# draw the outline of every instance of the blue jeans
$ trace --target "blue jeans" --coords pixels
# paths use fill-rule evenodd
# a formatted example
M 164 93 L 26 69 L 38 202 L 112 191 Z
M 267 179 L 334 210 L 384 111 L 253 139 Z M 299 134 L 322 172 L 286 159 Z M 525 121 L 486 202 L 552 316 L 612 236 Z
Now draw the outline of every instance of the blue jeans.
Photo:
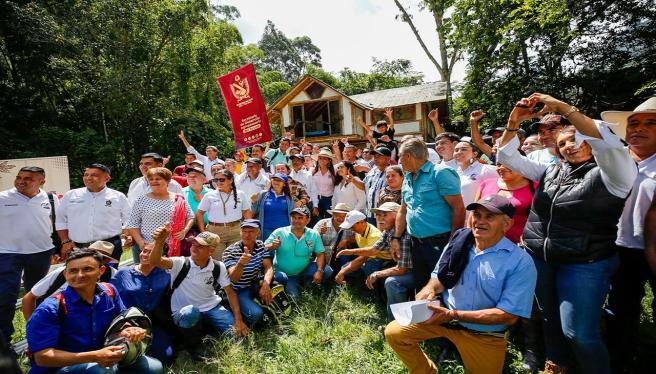
M 327 211 L 331 209 L 332 200 L 332 196 L 325 197 L 323 196 L 319 196 L 318 206 L 319 212 L 319 219 L 323 219 L 325 218 L 332 217 L 331 216 Z
M 414 276 L 410 272 L 403 275 L 391 276 L 386 278 L 384 283 L 387 299 L 387 312 L 388 322 L 394 320 L 390 307 L 391 304 L 399 303 L 408 301 L 408 292 L 415 288 Z
M 250 326 L 252 326 L 263 318 L 263 311 L 261 306 L 256 303 L 251 295 L 250 288 L 245 288 L 243 289 L 235 289 L 239 302 L 240 309 L 246 323 Z
M 33 254 L 20 254 L 0 253 L 0 332 L 5 338 L 7 342 L 11 341 L 11 337 L 14 331 L 13 323 L 13 319 L 15 312 L 16 301 L 19 295 L 22 275 L 24 290 L 29 291 L 40 280 L 47 274 L 51 261 L 52 249 Z
M 201 318 L 213 328 L 221 332 L 230 332 L 234 323 L 234 318 L 232 313 L 220 305 L 217 306 L 205 312 L 201 312 L 195 305 L 187 305 L 174 314 L 173 318 L 175 325 L 181 328 L 186 329 L 192 328 L 200 322 Z
M 291 276 L 281 272 L 276 272 L 274 276 L 275 281 L 285 286 L 285 290 L 288 295 L 295 298 L 299 297 L 300 291 L 300 282 L 303 281 L 305 287 L 306 286 L 310 285 L 313 279 L 314 274 L 317 270 L 317 266 L 316 262 L 312 262 L 299 274 Z M 324 268 L 322 283 L 326 283 L 332 276 L 333 270 L 328 264 Z
M 88 363 L 75 365 L 64 367 L 56 371 L 56 374 L 85 373 L 98 374 L 130 373 L 147 373 L 156 374 L 163 373 L 163 365 L 159 360 L 146 356 L 141 356 L 131 365 L 127 367 L 118 367 L 118 365 L 108 368 L 103 367 L 96 363 Z
M 549 264 L 533 256 L 538 275 L 536 289 L 537 301 L 543 313 L 546 358 L 561 366 L 568 366 L 569 348 L 571 347 L 581 373 L 610 373 L 609 355 L 600 333 L 600 323 L 602 308 L 609 289 L 610 279 L 619 266 L 618 255 L 592 263 L 576 264 Z
M 379 259 L 371 258 L 366 260 L 360 269 L 357 270 L 346 275 L 346 277 L 351 278 L 361 276 L 367 277 L 374 272 L 382 269 L 383 260 Z M 341 256 L 337 259 L 342 268 L 346 266 L 353 260 L 359 256 Z
M 136 243 L 134 243 L 131 248 L 132 252 L 133 261 L 135 264 L 139 264 L 140 262 L 140 255 L 141 251 L 139 247 Z

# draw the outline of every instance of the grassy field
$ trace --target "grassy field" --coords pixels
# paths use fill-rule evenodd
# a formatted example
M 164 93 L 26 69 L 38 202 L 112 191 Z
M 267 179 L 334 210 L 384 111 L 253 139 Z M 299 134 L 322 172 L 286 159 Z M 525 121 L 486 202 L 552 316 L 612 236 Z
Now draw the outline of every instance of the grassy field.
M 243 340 L 236 342 L 231 339 L 206 337 L 204 343 L 212 359 L 205 363 L 196 363 L 190 360 L 185 351 L 180 354 L 173 366 L 169 368 L 168 373 L 285 373 L 294 374 L 317 373 L 383 373 L 387 374 L 407 372 L 386 343 L 381 328 L 385 323 L 385 309 L 371 301 L 366 291 L 359 287 L 348 286 L 304 291 L 292 316 L 280 326 L 274 326 L 251 334 Z M 642 373 L 652 373 L 653 353 L 656 349 L 656 327 L 651 320 L 651 302 L 653 295 L 648 288 L 648 297 L 643 300 L 643 313 L 641 327 L 642 346 L 636 366 L 629 372 Z M 521 356 L 515 346 L 510 344 L 504 373 L 523 373 L 521 366 Z M 441 368 L 440 373 L 464 373 L 462 366 L 456 363 Z M 438 348 L 431 340 L 423 346 L 432 358 L 437 356 Z M 16 324 L 18 337 L 24 337 L 24 322 L 17 312 Z M 27 360 L 23 360 L 24 368 L 28 368 Z

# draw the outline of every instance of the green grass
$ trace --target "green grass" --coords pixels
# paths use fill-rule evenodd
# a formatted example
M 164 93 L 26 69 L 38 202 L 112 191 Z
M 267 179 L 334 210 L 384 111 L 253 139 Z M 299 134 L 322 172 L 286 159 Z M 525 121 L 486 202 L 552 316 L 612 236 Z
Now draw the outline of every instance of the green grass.
M 389 374 L 407 372 L 386 343 L 379 327 L 385 325 L 385 308 L 371 302 L 366 291 L 357 287 L 334 287 L 325 290 L 314 289 L 304 292 L 292 316 L 280 326 L 274 326 L 254 332 L 240 342 L 227 338 L 205 337 L 204 343 L 211 360 L 205 363 L 197 363 L 190 360 L 185 351 L 180 354 L 172 367 L 168 369 L 168 373 L 233 373 L 237 374 L 260 373 L 285 373 L 294 374 L 317 373 L 381 373 Z M 638 373 L 650 372 L 653 353 L 656 349 L 656 327 L 651 320 L 651 308 L 652 292 L 648 289 L 648 296 L 643 300 L 644 310 L 641 326 L 642 347 L 639 353 L 639 360 L 634 371 Z M 509 344 L 504 373 L 523 373 L 521 366 L 521 357 L 516 346 Z M 464 373 L 462 365 L 452 364 L 440 368 L 440 373 Z M 433 340 L 424 344 L 424 349 L 434 359 L 439 350 Z M 17 323 L 18 330 L 23 331 L 22 317 Z

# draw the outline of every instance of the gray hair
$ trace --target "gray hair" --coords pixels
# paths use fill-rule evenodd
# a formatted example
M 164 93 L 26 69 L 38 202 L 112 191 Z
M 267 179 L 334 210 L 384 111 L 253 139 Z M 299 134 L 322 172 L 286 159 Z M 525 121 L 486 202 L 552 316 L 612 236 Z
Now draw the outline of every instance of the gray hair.
M 408 139 L 402 143 L 399 150 L 399 154 L 408 154 L 412 157 L 419 160 L 427 160 L 429 156 L 427 147 L 426 143 L 422 140 L 416 137 L 414 138 Z

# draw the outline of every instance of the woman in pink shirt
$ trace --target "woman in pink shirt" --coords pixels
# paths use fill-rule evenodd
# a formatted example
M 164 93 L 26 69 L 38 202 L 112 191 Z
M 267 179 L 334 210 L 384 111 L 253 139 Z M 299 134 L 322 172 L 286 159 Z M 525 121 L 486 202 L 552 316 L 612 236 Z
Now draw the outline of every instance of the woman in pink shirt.
M 489 178 L 481 181 L 479 187 L 475 200 L 477 201 L 490 195 L 498 194 L 509 199 L 515 208 L 514 223 L 512 227 L 506 232 L 506 237 L 515 243 L 519 242 L 528 218 L 528 214 L 532 203 L 534 192 L 537 186 L 537 182 L 530 181 L 519 173 L 513 171 L 497 162 L 496 167 L 499 178 Z

